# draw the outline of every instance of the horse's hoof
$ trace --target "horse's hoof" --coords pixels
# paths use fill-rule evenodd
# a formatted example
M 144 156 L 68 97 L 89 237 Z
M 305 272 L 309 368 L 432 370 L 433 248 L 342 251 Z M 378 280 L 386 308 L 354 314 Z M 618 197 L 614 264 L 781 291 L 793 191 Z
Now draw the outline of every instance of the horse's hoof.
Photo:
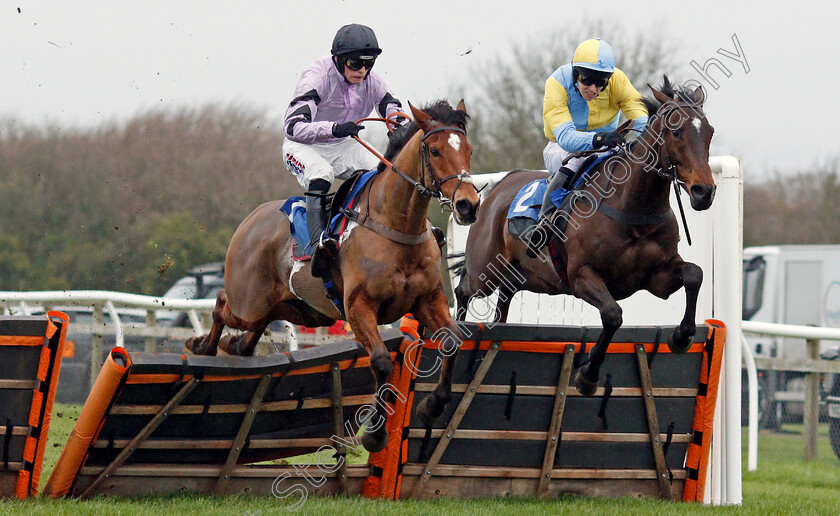
M 429 395 L 419 403 L 416 412 L 418 417 L 424 426 L 429 427 L 440 417 L 441 413 L 435 414 L 433 410 L 431 410 L 430 405 L 432 402 L 432 395 Z
M 383 428 L 373 433 L 365 431 L 361 438 L 361 442 L 364 448 L 370 453 L 374 453 L 382 451 L 386 447 L 388 439 L 388 432 Z
M 585 378 L 582 372 L 582 370 L 578 370 L 575 376 L 574 382 L 575 386 L 580 394 L 585 396 L 589 396 L 594 395 L 597 389 L 598 381 L 591 381 Z
M 186 340 L 184 347 L 191 353 L 195 355 L 202 355 L 202 347 L 204 336 L 200 337 L 192 337 Z
M 681 338 L 675 339 L 674 336 L 678 333 L 679 329 L 675 329 L 669 336 L 667 340 L 667 344 L 671 352 L 677 354 L 682 354 L 686 353 L 693 343 L 693 339 L 689 338 Z M 675 341 L 685 341 L 682 344 Z

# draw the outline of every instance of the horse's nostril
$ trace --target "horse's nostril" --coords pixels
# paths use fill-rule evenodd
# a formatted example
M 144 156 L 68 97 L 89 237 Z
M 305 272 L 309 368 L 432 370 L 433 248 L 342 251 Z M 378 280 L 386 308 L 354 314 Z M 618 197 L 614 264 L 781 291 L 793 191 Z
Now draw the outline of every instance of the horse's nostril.
M 706 199 L 713 198 L 717 186 L 703 185 L 694 185 L 691 188 L 692 197 L 693 196 L 698 199 Z
M 469 215 L 473 207 L 472 203 L 465 200 L 459 200 L 455 203 L 455 207 L 459 215 L 464 216 Z

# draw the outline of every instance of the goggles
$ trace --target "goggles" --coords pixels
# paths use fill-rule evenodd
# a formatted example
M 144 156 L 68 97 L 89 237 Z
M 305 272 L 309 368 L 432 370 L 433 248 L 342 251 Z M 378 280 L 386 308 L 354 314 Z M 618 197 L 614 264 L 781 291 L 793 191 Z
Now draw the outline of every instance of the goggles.
M 376 57 L 362 56 L 357 58 L 345 58 L 345 66 L 353 71 L 358 71 L 363 67 L 369 70 L 373 67 Z
M 599 88 L 605 88 L 608 83 L 609 78 L 598 78 L 590 77 L 580 74 L 578 79 L 582 85 L 589 87 L 594 84 Z

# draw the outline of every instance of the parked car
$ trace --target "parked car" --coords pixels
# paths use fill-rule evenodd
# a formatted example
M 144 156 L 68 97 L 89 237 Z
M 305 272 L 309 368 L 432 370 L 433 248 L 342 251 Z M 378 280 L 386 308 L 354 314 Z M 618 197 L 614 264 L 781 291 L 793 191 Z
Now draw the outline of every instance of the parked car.
M 191 268 L 187 271 L 187 275 L 176 281 L 166 292 L 163 296 L 164 298 L 187 299 L 214 299 L 219 291 L 224 288 L 224 262 L 212 262 Z M 157 317 L 159 324 L 164 324 L 168 326 L 187 327 L 191 326 L 187 313 L 170 310 L 158 310 Z

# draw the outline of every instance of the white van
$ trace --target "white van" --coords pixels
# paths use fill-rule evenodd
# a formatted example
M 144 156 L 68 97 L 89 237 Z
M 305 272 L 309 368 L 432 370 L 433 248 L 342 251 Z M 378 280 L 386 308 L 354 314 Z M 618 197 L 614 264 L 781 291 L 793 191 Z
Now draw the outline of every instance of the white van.
M 743 320 L 808 326 L 840 327 L 840 245 L 783 245 L 745 248 L 743 255 Z M 802 373 L 765 371 L 762 375 L 760 386 L 762 393 L 762 423 L 767 426 L 777 426 L 784 416 L 801 417 L 804 394 L 804 379 Z M 746 335 L 747 341 L 757 357 L 775 357 L 793 360 L 806 358 L 806 339 L 752 335 Z M 837 347 L 837 341 L 821 341 L 820 354 Z M 826 391 L 832 390 L 832 375 L 825 375 L 823 384 Z

